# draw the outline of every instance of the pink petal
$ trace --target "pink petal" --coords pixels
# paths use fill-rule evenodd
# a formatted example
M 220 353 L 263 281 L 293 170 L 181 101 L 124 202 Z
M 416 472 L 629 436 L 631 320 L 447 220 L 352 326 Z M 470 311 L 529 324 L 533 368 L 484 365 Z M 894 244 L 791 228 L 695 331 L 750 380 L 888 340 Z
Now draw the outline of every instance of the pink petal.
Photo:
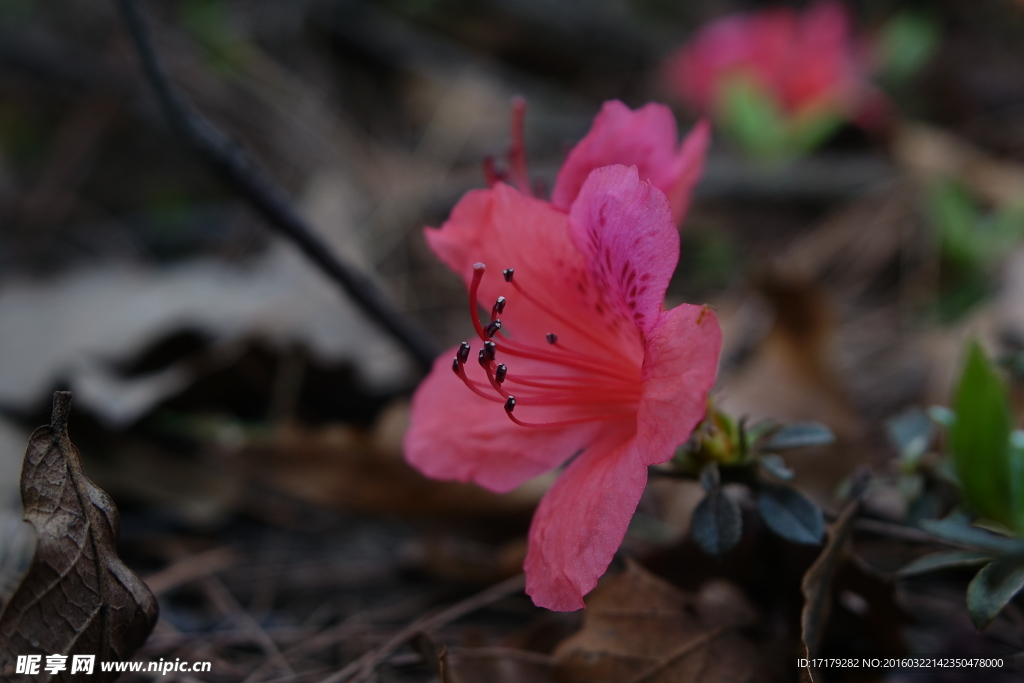
M 558 174 L 551 201 L 556 208 L 566 211 L 570 208 L 591 171 L 604 166 L 618 164 L 637 167 L 641 179 L 650 181 L 669 196 L 674 197 L 673 208 L 679 207 L 684 211 L 673 213 L 677 221 L 682 219 L 692 188 L 702 172 L 704 155 L 709 139 L 707 123 L 700 125 L 692 131 L 682 147 L 677 150 L 677 129 L 674 116 L 667 106 L 651 103 L 633 112 L 621 101 L 609 101 L 604 104 L 587 135 L 572 149 Z
M 586 260 L 570 239 L 566 214 L 551 207 L 549 203 L 523 194 L 499 182 L 492 189 L 472 191 L 464 196 L 440 230 L 426 228 L 425 235 L 428 243 L 441 260 L 470 285 L 474 263 L 481 262 L 487 266 L 478 297 L 480 306 L 489 311 L 497 296 L 506 296 L 507 304 L 502 316 L 502 333 L 520 342 L 546 347 L 545 335 L 554 332 L 565 347 L 603 359 L 608 363 L 623 364 L 638 374 L 642 356 L 642 347 L 636 336 L 596 338 L 607 326 L 604 313 L 596 308 L 597 293 L 591 282 Z M 539 302 L 540 306 L 519 294 L 502 276 L 502 269 L 515 268 L 515 281 Z
M 635 440 L 631 438 L 631 428 L 621 425 L 611 430 L 574 460 L 544 497 L 534 516 L 529 535 L 529 547 L 525 563 L 526 591 L 537 605 L 558 611 L 572 611 L 585 607 L 582 597 L 595 587 L 620 545 L 646 484 L 647 470 L 637 452 Z
M 650 183 L 640 181 L 636 167 L 616 165 L 599 168 L 591 173 L 571 208 L 568 225 L 573 241 L 586 258 L 591 280 L 602 295 L 601 309 L 612 308 L 620 318 L 631 322 L 646 335 L 657 325 L 665 292 L 679 258 L 679 238 L 665 195 Z
M 688 211 L 694 188 L 703 174 L 706 154 L 711 142 L 711 125 L 706 119 L 700 119 L 684 140 L 677 155 L 675 180 L 670 187 L 659 187 L 667 196 L 675 222 L 680 224 Z
M 500 403 L 488 401 L 473 393 L 451 370 L 455 348 L 436 359 L 433 369 L 414 394 L 411 407 L 411 425 L 404 438 L 404 450 L 407 461 L 426 476 L 437 479 L 471 482 L 498 493 L 510 491 L 529 479 L 560 465 L 592 440 L 601 427 L 597 422 L 559 428 L 523 428 L 511 422 Z M 476 366 L 480 375 L 479 367 L 472 359 L 466 369 Z
M 642 376 L 642 395 L 637 418 L 637 440 L 642 461 L 647 465 L 665 462 L 671 458 L 677 446 L 685 442 L 705 414 L 707 397 L 715 382 L 722 343 L 722 333 L 716 317 L 708 307 L 684 304 L 661 314 L 656 327 L 648 337 Z

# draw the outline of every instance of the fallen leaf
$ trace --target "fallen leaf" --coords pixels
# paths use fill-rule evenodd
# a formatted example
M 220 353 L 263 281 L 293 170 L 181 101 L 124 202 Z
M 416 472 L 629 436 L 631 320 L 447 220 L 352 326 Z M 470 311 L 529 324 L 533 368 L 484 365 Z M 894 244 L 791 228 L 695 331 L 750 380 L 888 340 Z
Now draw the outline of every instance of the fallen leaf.
M 858 492 L 845 506 L 837 519 L 828 529 L 828 541 L 821 553 L 805 574 L 801 583 L 801 588 L 805 602 L 801 616 L 802 640 L 805 646 L 807 659 L 815 659 L 831 610 L 832 584 L 836 573 L 845 558 L 846 547 L 860 507 L 860 497 Z M 818 679 L 809 666 L 807 671 L 813 681 Z
M 30 438 L 23 467 L 21 490 L 26 520 L 34 526 L 37 536 L 37 549 L 28 572 L 0 615 L 0 668 L 11 681 L 18 655 L 96 655 L 95 680 L 99 683 L 116 679 L 119 674 L 100 672 L 99 661 L 129 661 L 156 624 L 158 609 L 156 600 L 147 586 L 120 561 L 114 547 L 119 530 L 119 516 L 112 499 L 85 476 L 79 454 L 66 433 L 71 397 L 70 392 L 55 392 L 51 425 L 38 428 Z M 32 681 L 72 681 L 69 658 L 67 668 L 58 674 L 39 673 Z
M 743 681 L 757 681 L 762 669 L 755 646 L 736 629 L 752 624 L 757 615 L 738 589 L 728 582 L 717 580 L 704 585 L 696 595 L 686 593 L 648 572 L 634 562 L 629 562 L 625 571 L 601 584 L 588 598 L 582 629 L 562 642 L 555 650 L 557 680 L 567 683 L 643 683 Z

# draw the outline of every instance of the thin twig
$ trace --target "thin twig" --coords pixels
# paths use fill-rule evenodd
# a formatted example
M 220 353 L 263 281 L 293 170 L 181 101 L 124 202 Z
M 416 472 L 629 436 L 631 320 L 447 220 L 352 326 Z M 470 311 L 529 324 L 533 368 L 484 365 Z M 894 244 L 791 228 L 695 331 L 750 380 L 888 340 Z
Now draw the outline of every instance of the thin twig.
M 479 593 L 434 614 L 421 617 L 401 630 L 380 646 L 368 652 L 339 671 L 318 683 L 341 683 L 355 676 L 355 683 L 359 683 L 369 677 L 377 666 L 385 660 L 393 650 L 399 647 L 421 632 L 430 632 L 507 596 L 522 591 L 526 578 L 521 574 L 496 584 Z
M 274 641 L 255 620 L 237 601 L 222 583 L 215 577 L 209 576 L 202 580 L 202 586 L 208 597 L 220 611 L 233 620 L 239 628 L 247 632 L 260 647 L 268 658 L 285 674 L 294 675 L 295 671 L 285 659 Z
M 253 206 L 273 228 L 289 239 L 325 274 L 345 291 L 366 313 L 394 336 L 424 368 L 430 368 L 438 353 L 428 336 L 392 305 L 372 280 L 338 256 L 298 213 L 280 189 L 258 170 L 239 146 L 195 112 L 173 87 L 152 43 L 148 29 L 134 0 L 116 0 L 135 45 L 142 67 L 166 117 L 195 150 L 230 187 Z
M 144 580 L 154 595 L 158 596 L 180 585 L 209 576 L 235 565 L 238 561 L 237 555 L 231 548 L 221 547 L 185 557 L 179 560 L 162 570 L 148 576 Z

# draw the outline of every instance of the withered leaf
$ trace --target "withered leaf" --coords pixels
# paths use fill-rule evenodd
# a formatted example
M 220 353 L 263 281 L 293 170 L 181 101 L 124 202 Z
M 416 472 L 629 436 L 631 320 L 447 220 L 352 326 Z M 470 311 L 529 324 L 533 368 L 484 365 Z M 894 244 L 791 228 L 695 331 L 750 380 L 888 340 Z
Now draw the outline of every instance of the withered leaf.
M 860 491 L 846 504 L 839 516 L 828 528 L 828 540 L 821 553 L 802 578 L 801 589 L 805 602 L 801 616 L 802 639 L 805 646 L 807 659 L 811 660 L 818 656 L 818 649 L 831 612 L 832 585 L 837 571 L 844 559 L 848 541 L 852 532 L 855 519 L 860 507 Z M 806 672 L 812 681 L 820 680 L 809 667 Z
M 555 651 L 557 680 L 567 683 L 620 683 L 624 682 L 663 683 L 719 683 L 725 681 L 757 682 L 763 670 L 756 647 L 736 629 L 750 625 L 757 614 L 737 588 L 725 581 L 715 581 L 705 584 L 696 595 L 685 593 L 630 561 L 626 571 L 602 583 L 588 598 L 582 629 L 559 644 Z
M 119 530 L 119 515 L 111 498 L 86 477 L 78 450 L 69 440 L 67 425 L 71 392 L 56 392 L 50 426 L 39 427 L 30 438 L 23 466 L 21 492 L 25 519 L 33 525 L 37 536 L 37 550 L 27 573 L 0 615 L 0 668 L 5 680 L 18 680 L 14 672 L 18 655 L 43 655 L 39 673 L 24 678 L 35 682 L 81 680 L 82 673 L 70 674 L 73 654 L 97 656 L 91 680 L 100 683 L 117 679 L 118 672 L 102 672 L 100 662 L 129 660 L 145 641 L 156 622 L 158 611 L 156 599 L 144 583 L 121 562 L 114 549 Z M 49 655 L 67 655 L 65 670 L 50 675 L 43 668 Z

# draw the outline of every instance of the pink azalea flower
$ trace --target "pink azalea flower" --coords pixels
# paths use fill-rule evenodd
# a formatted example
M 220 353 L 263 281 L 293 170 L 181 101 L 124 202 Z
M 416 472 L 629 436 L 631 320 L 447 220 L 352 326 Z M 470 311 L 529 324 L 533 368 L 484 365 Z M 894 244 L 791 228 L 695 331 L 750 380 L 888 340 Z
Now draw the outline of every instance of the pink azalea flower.
M 702 118 L 677 147 L 678 133 L 674 115 L 667 106 L 651 102 L 634 112 L 619 100 L 605 102 L 586 136 L 572 149 L 558 174 L 550 202 L 561 211 L 568 211 L 590 173 L 594 169 L 613 164 L 637 166 L 641 179 L 648 180 L 668 196 L 674 219 L 679 224 L 686 214 L 693 189 L 703 173 L 705 155 L 710 144 L 711 125 Z M 484 164 L 489 186 L 506 179 L 521 192 L 532 194 L 527 168 L 523 140 L 525 102 L 518 98 L 513 105 L 512 130 L 509 170 L 505 176 L 496 172 L 490 159 Z
M 625 127 L 609 132 L 595 121 L 594 131 L 572 152 L 555 190 L 560 203 L 549 203 L 495 180 L 490 189 L 467 192 L 440 230 L 425 230 L 430 247 L 468 285 L 470 314 L 480 341 L 463 344 L 440 357 L 412 400 L 412 423 L 404 441 L 407 460 L 428 477 L 474 482 L 495 492 L 508 492 L 532 477 L 569 463 L 542 501 L 531 524 L 526 564 L 527 590 L 537 605 L 560 611 L 583 608 L 582 597 L 594 587 L 620 544 L 646 484 L 648 465 L 668 461 L 704 415 L 707 395 L 716 378 L 722 332 L 708 307 L 685 305 L 663 311 L 664 294 L 678 260 L 679 239 L 668 198 L 654 182 L 654 176 L 675 187 L 687 171 L 667 170 L 652 160 L 676 164 L 675 130 Z M 627 118 L 620 109 L 607 106 L 601 115 L 615 122 Z M 512 177 L 525 190 L 525 158 L 518 174 L 514 157 Z M 637 122 L 657 117 L 647 108 L 631 114 Z M 620 152 L 635 166 L 612 165 L 614 152 Z M 669 153 L 652 148 L 651 140 L 668 141 Z M 488 323 L 481 323 L 478 305 L 492 312 Z M 613 137 L 633 135 L 636 147 Z M 586 167 L 586 180 L 574 182 Z
M 675 119 L 670 108 L 652 102 L 633 112 L 621 101 L 609 101 L 604 104 L 587 135 L 571 151 L 558 174 L 551 201 L 556 208 L 568 211 L 591 171 L 610 164 L 636 165 L 641 179 L 648 180 L 668 197 L 674 219 L 680 223 L 687 211 L 692 190 L 702 174 L 705 155 L 710 142 L 710 126 L 706 120 L 699 121 L 677 149 L 676 144 L 678 137 Z
M 776 8 L 749 14 L 730 15 L 706 25 L 692 40 L 668 60 L 668 77 L 671 84 L 692 107 L 700 112 L 711 113 L 722 105 L 723 88 L 734 78 L 748 79 L 772 96 L 783 113 L 791 117 L 807 117 L 827 113 L 849 119 L 877 114 L 881 97 L 867 79 L 865 53 L 851 39 L 849 16 L 843 5 L 835 0 L 823 0 L 799 14 L 790 8 Z

